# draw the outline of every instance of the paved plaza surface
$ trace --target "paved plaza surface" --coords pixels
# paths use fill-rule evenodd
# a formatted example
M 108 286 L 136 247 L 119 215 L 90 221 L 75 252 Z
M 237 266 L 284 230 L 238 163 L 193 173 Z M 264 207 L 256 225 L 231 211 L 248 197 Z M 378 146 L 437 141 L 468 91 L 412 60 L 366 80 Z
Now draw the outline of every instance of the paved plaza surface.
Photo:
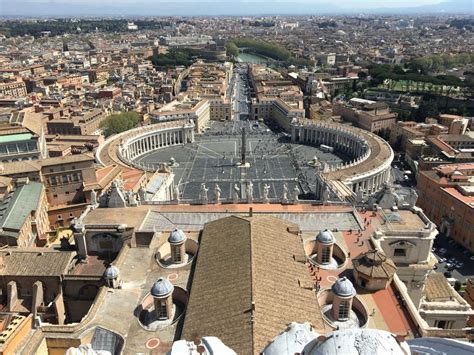
M 290 200 L 296 185 L 300 192 L 299 199 L 316 199 L 314 194 L 316 179 L 316 169 L 306 164 L 316 156 L 320 163 L 326 162 L 329 166 L 348 160 L 348 157 L 335 153 L 324 152 L 315 146 L 292 144 L 288 135 L 271 129 L 262 123 L 254 121 L 239 121 L 211 122 L 210 128 L 203 135 L 197 135 L 194 143 L 157 150 L 140 157 L 137 161 L 157 168 L 161 162 L 169 162 L 173 157 L 177 163 L 173 170 L 175 177 L 175 183 L 179 185 L 182 200 L 198 200 L 202 182 L 209 189 L 208 194 L 209 202 L 214 200 L 214 188 L 217 183 L 221 190 L 221 198 L 223 202 L 232 200 L 234 188 L 238 187 L 240 200 L 247 200 L 246 189 L 250 181 L 253 185 L 253 198 L 258 201 L 263 195 L 263 188 L 266 183 L 270 186 L 269 199 L 275 201 L 281 199 L 285 182 L 289 191 L 288 197 Z M 246 133 L 246 160 L 250 165 L 247 169 L 237 165 L 241 162 L 242 130 L 245 126 Z

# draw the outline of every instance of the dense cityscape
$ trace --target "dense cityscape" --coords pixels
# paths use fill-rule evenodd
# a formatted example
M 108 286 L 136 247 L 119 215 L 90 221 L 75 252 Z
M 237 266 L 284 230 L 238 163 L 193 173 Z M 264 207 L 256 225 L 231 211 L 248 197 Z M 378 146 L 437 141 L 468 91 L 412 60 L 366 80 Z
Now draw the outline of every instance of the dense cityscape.
M 441 11 L 456 1 L 420 7 L 421 14 L 404 10 L 352 13 L 304 14 L 301 4 L 288 14 L 273 15 L 268 3 L 260 9 L 269 15 L 244 15 L 176 16 L 120 16 L 101 14 L 50 16 L 19 13 L 13 2 L 1 1 L 0 16 L 0 288 L 1 292 L 0 354 L 170 354 L 264 355 L 371 354 L 474 354 L 474 37 L 474 12 Z

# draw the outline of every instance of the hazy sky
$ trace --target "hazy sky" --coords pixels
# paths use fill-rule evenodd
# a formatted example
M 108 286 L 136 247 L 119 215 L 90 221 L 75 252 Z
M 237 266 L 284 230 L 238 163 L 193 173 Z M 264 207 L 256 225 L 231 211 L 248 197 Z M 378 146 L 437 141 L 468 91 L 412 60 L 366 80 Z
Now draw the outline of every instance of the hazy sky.
M 297 15 L 320 14 L 353 14 L 362 12 L 366 13 L 389 14 L 402 13 L 425 14 L 427 10 L 436 13 L 457 13 L 461 14 L 472 13 L 472 0 L 344 0 L 340 1 L 328 0 L 0 0 L 0 16 L 94 16 L 106 15 L 119 16 L 174 16 L 178 15 L 189 16 L 210 16 L 229 15 L 238 16 L 251 15 L 292 14 Z
M 236 0 L 156 0 L 25 0 L 21 2 L 28 2 L 43 3 L 54 6 L 54 3 L 62 3 L 79 4 L 96 5 L 100 4 L 107 5 L 131 5 L 135 3 L 145 4 L 147 3 L 154 4 L 162 2 L 170 3 L 185 2 L 191 2 L 195 3 L 204 2 L 248 2 L 246 3 L 257 2 L 271 3 L 282 2 L 289 3 L 293 2 L 318 4 L 316 3 L 332 4 L 330 3 L 343 7 L 362 8 L 385 7 L 396 7 L 415 6 L 440 3 L 443 0 L 345 0 L 341 2 L 334 2 L 330 0 Z M 0 0 L 0 3 L 7 2 L 4 0 Z

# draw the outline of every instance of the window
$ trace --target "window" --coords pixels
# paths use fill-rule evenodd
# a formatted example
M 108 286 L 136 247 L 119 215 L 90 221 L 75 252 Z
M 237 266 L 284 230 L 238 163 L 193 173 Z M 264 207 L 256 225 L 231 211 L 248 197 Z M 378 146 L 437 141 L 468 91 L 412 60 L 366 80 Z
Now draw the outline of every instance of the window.
M 167 300 L 163 299 L 159 301 L 158 318 L 161 319 L 167 319 L 168 315 L 167 314 L 167 308 L 166 301 Z
M 321 262 L 325 264 L 330 262 L 330 247 L 323 247 L 322 252 L 321 258 Z
M 175 246 L 172 247 L 173 253 L 173 260 L 176 264 L 177 263 L 181 262 L 181 260 L 180 247 L 176 246 Z
M 436 321 L 435 322 L 435 327 L 443 329 L 450 329 L 450 322 L 445 320 L 438 320 Z
M 394 256 L 400 257 L 402 256 L 406 256 L 406 249 L 399 248 L 395 248 L 397 249 L 394 249 Z
M 349 313 L 350 309 L 349 308 L 349 303 L 351 303 L 347 300 L 341 300 L 339 307 L 338 318 L 338 320 L 347 319 L 349 318 Z

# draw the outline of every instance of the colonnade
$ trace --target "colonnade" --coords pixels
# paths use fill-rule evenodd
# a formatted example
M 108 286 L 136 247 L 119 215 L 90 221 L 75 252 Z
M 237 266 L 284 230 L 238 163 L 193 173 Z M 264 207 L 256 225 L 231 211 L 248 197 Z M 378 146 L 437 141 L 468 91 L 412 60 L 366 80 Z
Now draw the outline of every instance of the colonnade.
M 350 130 L 327 124 L 323 124 L 319 125 L 314 125 L 300 126 L 292 125 L 292 142 L 299 143 L 303 143 L 313 145 L 319 145 L 324 144 L 332 147 L 336 150 L 356 158 L 363 156 L 369 149 L 366 141 L 359 136 L 351 132 Z
M 316 186 L 316 191 L 320 192 L 320 199 L 324 188 L 328 186 L 327 182 L 331 180 L 339 180 L 355 195 L 367 196 L 376 192 L 390 181 L 391 163 L 393 159 L 393 151 L 387 142 L 372 134 L 357 128 L 350 128 L 330 123 L 312 124 L 303 124 L 297 123 L 291 125 L 291 136 L 292 142 L 313 145 L 319 145 L 324 144 L 353 158 L 349 162 L 326 168 L 317 175 L 321 178 L 317 179 L 320 186 Z M 371 160 L 375 164 L 370 164 Z
M 187 124 L 173 125 L 169 124 L 165 126 L 162 125 L 150 126 L 151 128 L 145 127 L 140 131 L 136 131 L 133 135 L 122 140 L 119 150 L 119 155 L 124 162 L 128 164 L 138 157 L 151 151 L 166 147 L 194 142 L 194 124 L 191 122 Z

